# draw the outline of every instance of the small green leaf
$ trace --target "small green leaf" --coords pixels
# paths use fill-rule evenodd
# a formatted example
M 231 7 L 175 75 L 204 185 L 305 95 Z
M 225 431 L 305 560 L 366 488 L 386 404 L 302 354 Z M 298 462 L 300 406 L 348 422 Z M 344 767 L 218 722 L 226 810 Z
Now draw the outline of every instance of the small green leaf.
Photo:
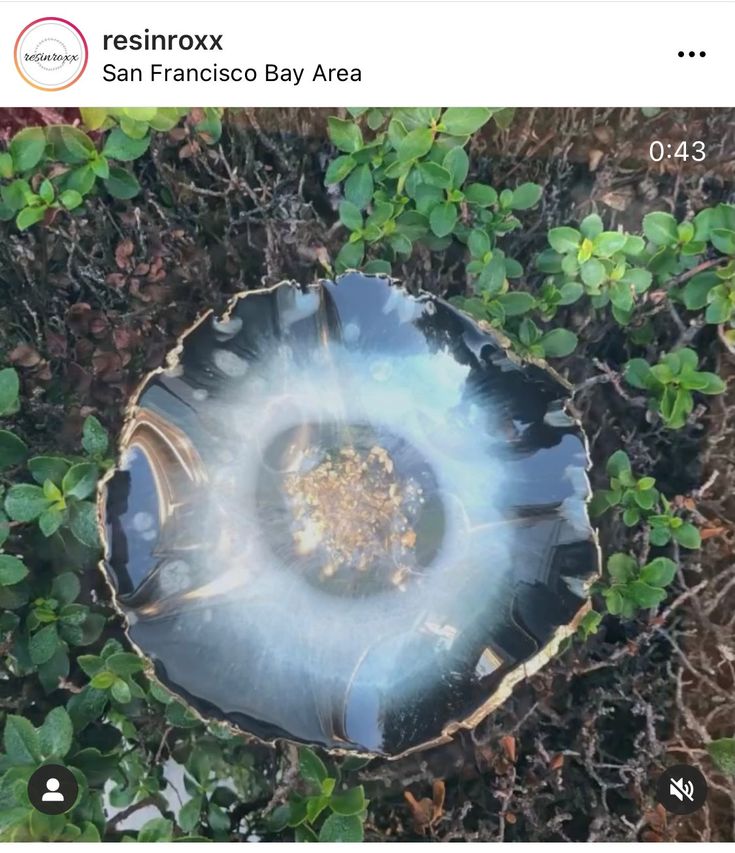
M 126 676 L 143 671 L 145 665 L 142 659 L 138 655 L 128 652 L 119 652 L 111 655 L 106 661 L 106 667 L 112 672 L 119 676 Z
M 445 132 L 453 136 L 468 136 L 474 133 L 490 119 L 492 112 L 489 108 L 448 108 L 441 117 L 441 124 Z
M 641 580 L 650 585 L 656 587 L 667 587 L 676 575 L 676 564 L 673 560 L 663 557 L 658 557 L 651 561 L 642 568 L 640 574 Z
M 614 254 L 622 250 L 625 245 L 627 240 L 626 235 L 619 232 L 611 231 L 599 233 L 593 240 L 593 252 L 600 257 L 609 258 Z
M 646 215 L 643 220 L 643 230 L 647 239 L 658 246 L 665 246 L 674 245 L 678 240 L 678 233 L 676 220 L 672 215 L 664 212 L 653 212 Z
M 580 230 L 583 236 L 588 239 L 593 240 L 603 231 L 604 227 L 601 217 L 597 214 L 589 214 L 580 224 Z
M 90 414 L 85 420 L 83 425 L 82 446 L 86 453 L 94 457 L 101 457 L 106 453 L 109 445 L 109 440 L 108 433 L 97 418 Z
M 64 758 L 71 748 L 73 733 L 72 723 L 68 713 L 64 707 L 55 707 L 49 712 L 39 730 L 39 746 L 44 758 Z
M 701 548 L 701 536 L 696 526 L 689 522 L 685 522 L 680 526 L 673 530 L 673 535 L 676 541 L 683 547 L 694 550 Z
M 358 815 L 363 812 L 366 806 L 366 800 L 363 786 L 360 785 L 332 795 L 329 803 L 333 811 L 338 814 L 347 816 L 352 815 Z
M 94 144 L 87 134 L 79 128 L 68 125 L 52 125 L 47 130 L 50 146 L 55 158 L 66 164 L 76 164 L 85 163 L 97 154 Z
M 25 172 L 35 167 L 43 157 L 46 146 L 46 136 L 44 130 L 39 127 L 28 127 L 18 132 L 10 142 L 9 150 L 16 172 Z
M 571 251 L 575 251 L 579 248 L 582 238 L 580 232 L 570 227 L 562 226 L 561 227 L 553 228 L 548 232 L 548 240 L 553 249 L 561 254 L 564 254 Z
M 637 565 L 635 561 L 630 555 L 618 552 L 612 555 L 608 558 L 607 565 L 608 574 L 617 584 L 627 584 L 634 576 L 636 571 Z
M 99 545 L 99 539 L 97 527 L 97 523 L 96 508 L 94 504 L 89 502 L 79 502 L 70 508 L 70 520 L 69 525 L 72 532 L 79 542 L 90 548 L 97 548 Z
M 131 701 L 132 696 L 130 687 L 123 679 L 117 678 L 113 683 L 111 687 L 111 694 L 114 699 L 121 704 L 126 704 Z
M 716 373 L 706 372 L 698 372 L 696 375 L 699 380 L 697 390 L 701 393 L 707 395 L 717 395 L 723 393 L 726 389 L 726 383 Z
M 432 209 L 429 217 L 429 221 L 432 232 L 438 237 L 444 237 L 451 233 L 456 223 L 458 216 L 457 206 L 449 202 L 445 202 L 437 205 Z
M 23 441 L 10 431 L 4 430 L 0 430 L 0 470 L 18 465 L 24 461 L 28 452 L 26 445 Z
M 327 169 L 324 183 L 328 186 L 339 183 L 348 177 L 357 164 L 354 158 L 350 155 L 342 155 L 337 157 L 332 161 Z
M 52 623 L 45 626 L 30 637 L 29 644 L 29 652 L 31 660 L 36 666 L 42 664 L 51 659 L 59 643 L 59 640 L 56 623 Z
M 624 377 L 627 382 L 634 387 L 641 389 L 648 390 L 657 383 L 649 365 L 644 359 L 636 358 L 627 362 L 624 369 Z
M 488 207 L 497 203 L 498 198 L 497 191 L 490 186 L 477 183 L 471 183 L 465 190 L 465 199 L 469 204 L 473 204 L 482 207 Z
M 0 178 L 5 179 L 11 179 L 14 173 L 14 166 L 12 156 L 7 152 L 0 152 Z
M 60 486 L 64 477 L 70 466 L 66 460 L 60 457 L 40 456 L 36 456 L 31 458 L 28 462 L 28 467 L 34 480 L 41 486 L 48 480 L 58 486 Z
M 358 125 L 351 121 L 341 119 L 334 117 L 328 117 L 328 134 L 330 139 L 337 149 L 348 154 L 354 153 L 362 147 L 363 142 L 361 130 Z
M 110 167 L 110 177 L 104 182 L 109 193 L 115 198 L 126 200 L 130 199 L 137 195 L 140 191 L 140 186 L 137 180 L 133 174 L 120 167 Z
M 346 816 L 334 813 L 328 816 L 321 827 L 318 838 L 320 842 L 330 842 L 354 843 L 363 841 L 364 834 L 362 822 L 358 816 Z
M 178 813 L 177 822 L 180 827 L 183 831 L 188 833 L 194 830 L 200 819 L 204 797 L 201 795 L 197 795 L 185 803 Z
M 0 416 L 13 414 L 18 410 L 19 396 L 19 380 L 17 372 L 13 367 L 0 370 Z
M 43 512 L 38 519 L 39 528 L 44 537 L 48 538 L 55 534 L 64 522 L 66 515 L 66 511 L 57 509 L 52 507 Z
M 305 780 L 313 783 L 320 787 L 323 782 L 327 777 L 327 770 L 324 764 L 314 751 L 303 746 L 299 751 L 299 760 L 300 774 Z
M 68 210 L 73 210 L 80 206 L 83 202 L 83 197 L 77 190 L 71 189 L 67 189 L 60 194 L 59 199 L 62 205 Z
M 713 246 L 719 251 L 727 255 L 735 255 L 735 230 L 717 228 L 712 230 L 710 234 L 710 240 Z
M 360 230 L 363 226 L 363 217 L 358 207 L 350 201 L 342 201 L 339 207 L 339 218 L 341 223 L 347 228 L 352 231 Z
M 68 604 L 75 601 L 80 592 L 80 582 L 77 576 L 72 572 L 63 572 L 55 577 L 52 583 L 51 590 L 51 596 L 57 600 L 61 604 Z
M 365 245 L 364 241 L 359 240 L 353 243 L 348 243 L 343 246 L 335 259 L 335 265 L 338 272 L 343 272 L 344 270 L 358 268 L 362 263 L 364 257 Z
M 432 147 L 434 136 L 433 132 L 427 128 L 417 128 L 407 133 L 400 141 L 396 149 L 398 161 L 403 163 L 415 160 L 427 154 Z
M 537 204 L 543 192 L 542 187 L 534 183 L 528 182 L 520 185 L 514 190 L 511 203 L 511 208 L 515 210 L 526 210 L 531 208 Z
M 65 497 L 72 497 L 83 500 L 91 495 L 95 490 L 98 478 L 98 468 L 96 464 L 92 463 L 80 463 L 74 465 L 68 470 L 63 479 L 61 485 L 62 491 Z
M 25 230 L 35 224 L 44 219 L 47 209 L 46 204 L 37 206 L 23 208 L 16 217 L 15 222 L 19 230 Z
M 565 357 L 571 354 L 577 346 L 578 340 L 576 334 L 566 329 L 560 328 L 556 328 L 544 334 L 541 341 L 544 350 L 545 356 L 553 358 L 560 358 Z
M 138 833 L 137 838 L 137 843 L 166 842 L 171 841 L 173 832 L 173 821 L 163 818 L 155 818 L 148 821 L 143 825 Z
M 354 169 L 346 181 L 344 189 L 346 199 L 361 210 L 367 207 L 372 197 L 374 189 L 373 177 L 370 168 L 366 163 Z
M 468 239 L 468 247 L 473 258 L 482 258 L 490 251 L 491 247 L 490 239 L 486 231 L 479 228 L 475 228 L 470 233 Z
M 29 573 L 27 568 L 23 562 L 18 558 L 14 556 L 6 554 L 0 554 L 0 586 L 11 586 L 23 580 Z
M 37 731 L 29 721 L 23 717 L 10 714 L 6 719 L 3 740 L 5 752 L 12 763 L 18 765 L 39 765 L 42 759 Z
M 12 520 L 23 522 L 33 521 L 37 518 L 50 506 L 51 502 L 45 496 L 41 487 L 28 484 L 16 484 L 9 489 L 5 500 L 5 511 Z
M 710 742 L 707 746 L 708 753 L 719 770 L 726 774 L 735 776 L 735 737 L 725 737 Z
M 39 186 L 38 193 L 42 200 L 48 205 L 53 203 L 55 196 L 55 191 L 53 185 L 50 180 L 44 179 Z
M 606 271 L 604 266 L 600 261 L 595 258 L 590 258 L 581 265 L 580 271 L 582 280 L 588 287 L 597 288 L 602 284 L 606 277 Z
M 623 281 L 632 285 L 637 294 L 645 293 L 651 286 L 653 278 L 652 273 L 648 270 L 640 268 L 631 268 L 626 271 Z
M 105 669 L 103 669 L 92 677 L 90 684 L 91 688 L 103 690 L 110 688 L 117 680 L 117 676 Z
M 138 158 L 144 154 L 150 145 L 150 134 L 138 139 L 133 139 L 125 133 L 119 128 L 113 128 L 110 132 L 106 140 L 102 153 L 106 157 L 115 160 L 126 162 L 134 160 Z
M 449 172 L 452 187 L 457 188 L 461 187 L 466 179 L 469 169 L 469 159 L 467 153 L 460 145 L 450 149 L 445 156 L 442 164 L 445 170 Z
M 524 292 L 516 291 L 502 294 L 497 297 L 497 301 L 501 304 L 506 316 L 510 317 L 522 315 L 533 309 L 536 303 L 535 299 L 531 294 Z
M 598 630 L 602 620 L 602 614 L 593 610 L 591 610 L 585 614 L 579 626 L 579 632 L 585 639 L 595 634 Z
M 628 587 L 630 596 L 635 603 L 639 606 L 645 608 L 655 607 L 666 598 L 666 594 L 665 590 L 657 587 L 651 586 L 641 580 L 635 580 Z

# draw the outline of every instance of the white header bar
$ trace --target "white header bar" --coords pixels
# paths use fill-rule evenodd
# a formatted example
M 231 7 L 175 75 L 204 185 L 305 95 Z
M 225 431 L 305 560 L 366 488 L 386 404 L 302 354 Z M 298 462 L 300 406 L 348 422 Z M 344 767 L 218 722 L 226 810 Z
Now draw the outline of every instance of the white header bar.
M 19 2 L 3 2 L 3 25 L 0 34 L 0 106 L 191 106 L 230 106 L 445 105 L 492 104 L 498 106 L 733 106 L 735 2 L 540 2 L 360 2 L 292 2 L 33 2 Z M 63 19 L 66 24 L 28 25 L 45 18 Z

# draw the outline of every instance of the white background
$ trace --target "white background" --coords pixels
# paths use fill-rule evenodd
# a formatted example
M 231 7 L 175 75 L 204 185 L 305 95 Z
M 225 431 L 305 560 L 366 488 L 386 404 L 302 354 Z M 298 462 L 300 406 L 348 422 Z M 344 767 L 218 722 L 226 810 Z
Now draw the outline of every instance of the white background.
M 70 2 L 3 2 L 0 38 L 0 106 L 218 105 L 243 106 L 433 105 L 558 106 L 733 106 L 735 73 L 735 4 L 731 2 L 550 2 L 426 2 L 344 2 L 286 2 Z M 67 90 L 51 93 L 38 92 L 21 80 L 13 64 L 13 45 L 20 30 L 35 18 L 49 15 L 68 18 L 82 30 L 89 45 L 89 65 L 81 80 Z M 255 66 L 261 73 L 257 83 L 202 84 L 104 83 L 102 64 L 147 66 L 153 60 L 165 64 Z M 145 27 L 160 33 L 223 33 L 224 52 L 102 52 L 102 34 L 142 32 Z M 261 71 L 267 61 L 282 66 L 307 66 L 306 78 L 318 61 L 328 66 L 362 67 L 362 83 L 264 83 Z M 678 58 L 678 50 L 696 50 L 696 58 Z

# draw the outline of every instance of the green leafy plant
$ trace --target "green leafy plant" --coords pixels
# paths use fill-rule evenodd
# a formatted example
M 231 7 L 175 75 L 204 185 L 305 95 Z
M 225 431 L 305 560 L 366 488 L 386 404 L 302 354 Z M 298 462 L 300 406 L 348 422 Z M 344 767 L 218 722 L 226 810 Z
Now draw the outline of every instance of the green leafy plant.
M 609 478 L 609 488 L 596 491 L 590 504 L 590 516 L 598 517 L 610 509 L 621 510 L 623 523 L 630 528 L 642 522 L 648 526 L 650 544 L 663 547 L 673 540 L 687 549 L 698 549 L 701 545 L 701 536 L 696 526 L 677 515 L 671 502 L 655 488 L 656 480 L 649 476 L 637 477 L 633 471 L 630 459 L 624 451 L 618 450 L 609 457 L 606 467 Z
M 607 572 L 611 582 L 602 592 L 609 612 L 614 615 L 620 615 L 627 618 L 634 616 L 637 610 L 655 607 L 667 597 L 666 588 L 676 575 L 676 563 L 667 557 L 657 557 L 641 567 L 631 555 L 616 552 L 607 559 Z
M 572 353 L 577 345 L 577 336 L 569 330 L 561 328 L 556 328 L 545 331 L 540 328 L 529 318 L 525 318 L 520 322 L 517 332 L 505 331 L 514 344 L 514 348 L 519 354 L 534 358 L 545 358 L 549 357 L 558 358 L 564 357 Z
M 725 383 L 720 377 L 713 373 L 698 370 L 698 355 L 693 349 L 685 348 L 663 355 L 658 364 L 651 366 L 643 358 L 634 358 L 627 362 L 624 372 L 625 379 L 632 386 L 649 392 L 649 407 L 659 414 L 666 426 L 672 429 L 678 429 L 684 426 L 694 407 L 693 392 L 709 395 L 721 394 L 725 389 Z
M 661 496 L 655 486 L 655 479 L 651 477 L 636 477 L 632 470 L 630 459 L 624 451 L 618 450 L 609 457 L 606 466 L 606 471 L 610 478 L 609 489 L 597 490 L 590 505 L 590 514 L 595 517 L 616 506 L 622 510 L 622 518 L 625 525 L 630 527 L 639 523 L 641 519 L 655 513 Z
M 610 305 L 614 318 L 622 325 L 629 323 L 633 313 L 636 297 L 648 291 L 654 276 L 639 262 L 645 250 L 645 242 L 641 237 L 616 231 L 606 231 L 599 215 L 591 214 L 582 221 L 578 229 L 567 226 L 552 228 L 548 233 L 549 250 L 541 253 L 536 260 L 536 266 L 541 272 L 549 274 L 546 284 L 548 296 L 551 306 L 571 304 L 586 294 L 594 308 L 601 309 Z
M 91 108 L 81 110 L 83 122 L 89 132 L 77 126 L 63 125 L 24 128 L 11 139 L 7 151 L 0 152 L 0 220 L 14 219 L 18 229 L 23 230 L 41 221 L 50 221 L 62 210 L 70 211 L 79 208 L 86 196 L 95 191 L 98 180 L 112 197 L 128 200 L 138 194 L 140 186 L 134 174 L 121 165 L 138 159 L 148 150 L 152 133 L 170 131 L 189 113 L 189 109 L 171 108 Z M 195 131 L 203 141 L 212 144 L 218 140 L 221 132 L 221 120 L 218 110 L 206 109 L 202 120 L 195 125 Z
M 384 110 L 351 110 L 351 119 L 330 117 L 328 128 L 331 141 L 341 153 L 327 168 L 326 185 L 343 184 L 344 200 L 340 206 L 340 220 L 350 234 L 334 263 L 338 271 L 362 265 L 367 272 L 390 272 L 393 261 L 410 257 L 416 242 L 436 251 L 445 249 L 454 238 L 469 246 L 472 255 L 466 270 L 478 283 L 478 289 L 498 292 L 506 276 L 520 275 L 520 267 L 495 248 L 496 238 L 521 226 L 514 213 L 534 206 L 540 198 L 541 188 L 532 183 L 499 192 L 484 183 L 467 183 L 469 160 L 465 148 L 471 135 L 503 111 L 486 108 L 423 108 Z
M 362 786 L 347 788 L 340 784 L 340 771 L 331 776 L 322 760 L 311 749 L 303 748 L 299 750 L 300 775 L 303 786 L 303 793 L 293 792 L 287 803 L 276 808 L 270 817 L 270 828 L 279 833 L 288 827 L 294 829 L 296 841 L 347 842 L 363 841 L 363 827 L 368 803 Z
M 111 698 L 120 704 L 125 705 L 133 699 L 145 699 L 145 690 L 133 677 L 144 670 L 143 660 L 136 654 L 124 651 L 117 641 L 109 640 L 99 655 L 80 655 L 77 663 L 90 678 L 90 686 L 95 689 L 109 691 Z
M 707 750 L 713 762 L 720 771 L 728 775 L 735 777 L 735 738 L 731 737 L 726 737 L 710 741 L 707 745 Z
M 665 497 L 661 495 L 661 511 L 649 517 L 648 522 L 650 527 L 649 534 L 651 544 L 657 546 L 664 546 L 673 540 L 683 547 L 690 549 L 697 549 L 701 547 L 701 536 L 696 526 L 676 515 L 671 504 Z
M 698 310 L 705 309 L 705 322 L 712 324 L 732 324 L 735 313 L 735 261 L 731 261 L 723 266 L 696 275 L 683 287 L 681 298 L 687 308 L 691 310 Z
M 66 458 L 53 456 L 37 456 L 27 460 L 27 468 L 35 484 L 25 483 L 16 483 L 9 488 L 4 503 L 5 512 L 11 520 L 26 523 L 35 521 L 45 537 L 53 536 L 62 526 L 67 527 L 80 543 L 92 549 L 98 545 L 96 510 L 93 498 L 99 477 L 107 462 L 102 458 L 108 447 L 108 436 L 97 419 L 91 416 L 84 425 L 83 444 L 91 455 L 91 459 Z
M 78 749 L 71 717 L 64 707 L 54 707 L 47 715 L 38 729 L 25 717 L 12 714 L 6 717 L 3 735 L 3 753 L 0 757 L 0 837 L 7 841 L 71 841 L 88 842 L 101 840 L 97 826 L 85 816 L 84 799 L 88 787 L 84 774 L 68 760 Z M 27 785 L 31 774 L 44 763 L 65 763 L 73 773 L 79 786 L 79 794 L 70 814 L 50 816 L 42 814 L 32 806 L 28 798 Z

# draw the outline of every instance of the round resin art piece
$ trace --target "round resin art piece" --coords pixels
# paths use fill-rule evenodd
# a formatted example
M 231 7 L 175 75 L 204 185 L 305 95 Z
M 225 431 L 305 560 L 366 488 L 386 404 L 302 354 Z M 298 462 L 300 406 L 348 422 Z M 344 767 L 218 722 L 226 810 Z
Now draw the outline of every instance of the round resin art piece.
M 474 726 L 509 695 L 514 685 L 548 661 L 588 608 L 588 589 L 599 569 L 598 547 L 589 521 L 586 437 L 564 408 L 569 389 L 543 365 L 523 364 L 509 356 L 500 340 L 444 301 L 427 294 L 414 296 L 388 279 L 352 274 L 302 288 L 292 282 L 238 296 L 222 319 L 209 313 L 185 336 L 165 367 L 148 377 L 130 407 L 118 466 L 102 487 L 101 506 L 106 572 L 133 646 L 150 661 L 158 678 L 204 717 L 221 719 L 262 739 L 286 738 L 334 749 L 395 756 L 448 739 L 460 728 Z

